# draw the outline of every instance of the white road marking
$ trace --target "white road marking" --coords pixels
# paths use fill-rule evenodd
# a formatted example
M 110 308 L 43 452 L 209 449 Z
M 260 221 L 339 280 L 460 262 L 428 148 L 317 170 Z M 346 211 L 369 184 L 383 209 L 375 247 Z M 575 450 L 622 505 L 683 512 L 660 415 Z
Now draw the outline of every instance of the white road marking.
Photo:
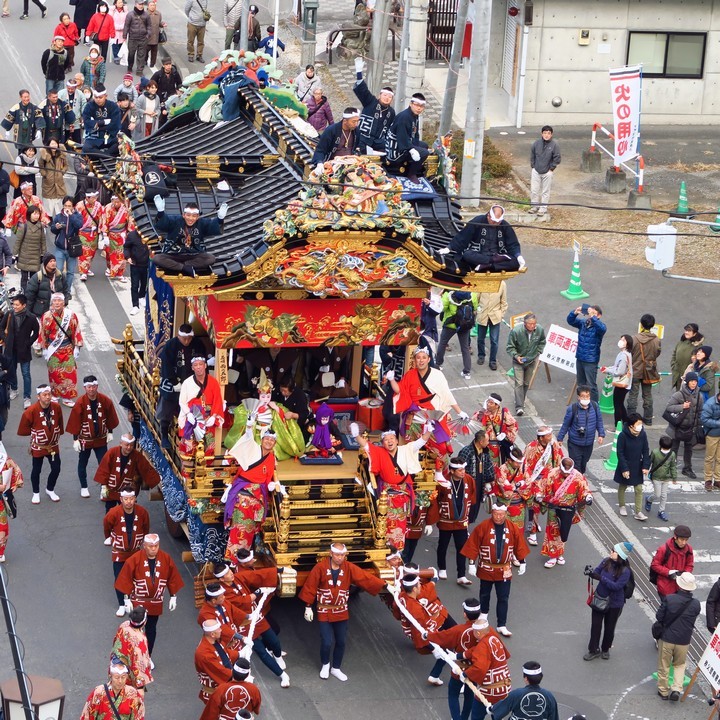
M 71 301 L 70 307 L 78 317 L 86 351 L 113 351 L 114 347 L 99 310 L 85 284 L 79 280 L 74 283 L 72 291 L 73 297 L 77 302 Z

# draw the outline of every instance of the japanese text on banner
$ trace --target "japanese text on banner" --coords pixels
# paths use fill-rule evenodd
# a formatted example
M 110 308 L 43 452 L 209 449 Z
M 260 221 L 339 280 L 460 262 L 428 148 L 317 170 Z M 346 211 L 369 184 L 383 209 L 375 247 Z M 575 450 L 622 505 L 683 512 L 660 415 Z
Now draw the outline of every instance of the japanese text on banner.
M 558 325 L 552 324 L 549 329 L 547 335 L 547 341 L 544 349 L 539 358 L 542 362 L 572 373 L 576 373 L 575 360 L 575 354 L 577 349 L 578 337 L 577 332 L 562 327 Z
M 720 686 L 720 626 L 715 631 L 700 660 L 697 667 L 712 686 L 715 692 Z
M 610 70 L 611 98 L 613 114 L 615 142 L 614 153 L 614 161 L 616 168 L 622 162 L 626 162 L 636 157 L 640 130 L 640 109 L 642 69 L 640 65 Z

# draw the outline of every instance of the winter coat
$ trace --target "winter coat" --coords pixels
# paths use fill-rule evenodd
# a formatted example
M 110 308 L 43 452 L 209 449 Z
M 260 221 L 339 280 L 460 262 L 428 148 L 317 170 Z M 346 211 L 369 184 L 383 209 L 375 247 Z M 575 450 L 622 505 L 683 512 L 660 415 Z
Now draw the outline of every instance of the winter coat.
M 609 598 L 609 607 L 614 609 L 623 607 L 626 601 L 624 594 L 624 589 L 630 579 L 631 571 L 627 565 L 623 567 L 619 575 L 616 577 L 614 565 L 613 561 L 607 556 L 593 571 L 592 576 L 594 579 L 599 581 L 595 589 L 596 594 L 600 596 Z
M 76 2 L 73 20 L 80 31 L 86 28 L 91 18 L 94 14 L 96 9 L 96 0 L 76 0 Z
M 8 202 L 7 196 L 10 189 L 10 183 L 9 174 L 4 169 L 0 168 L 0 209 L 6 209 Z
M 130 39 L 139 40 L 147 39 L 150 27 L 150 21 L 148 12 L 146 11 L 139 13 L 134 10 L 129 11 L 126 18 L 123 33 L 126 40 Z
M 630 352 L 625 349 L 621 349 L 617 355 L 613 366 L 606 366 L 605 372 L 612 375 L 613 384 L 620 383 L 624 383 L 618 386 L 630 388 L 633 379 L 632 362 L 632 356 Z M 629 368 L 629 378 L 624 380 Z
M 546 140 L 540 138 L 534 142 L 531 147 L 530 160 L 531 168 L 541 175 L 555 169 L 561 163 L 561 156 L 558 144 L 554 139 Z
M 175 94 L 182 85 L 182 78 L 174 64 L 169 75 L 165 73 L 163 69 L 158 70 L 152 75 L 151 80 L 154 80 L 158 86 L 158 94 L 162 102 L 166 102 L 169 97 Z
M 327 97 L 323 95 L 319 106 L 313 95 L 307 102 L 308 112 L 308 122 L 320 133 L 329 125 L 334 122 L 331 108 Z
M 720 621 L 720 579 L 715 583 L 711 589 L 706 602 L 706 619 L 707 627 L 710 633 L 714 633 L 717 626 Z
M 710 397 L 703 405 L 700 416 L 700 423 L 703 427 L 707 435 L 713 437 L 720 437 L 720 403 L 717 395 Z
M 596 434 L 600 437 L 605 437 L 605 431 L 601 413 L 598 404 L 592 401 L 588 407 L 584 408 L 576 401 L 567 408 L 561 428 L 557 435 L 557 440 L 561 443 L 567 433 L 569 443 L 580 446 L 593 446 Z M 580 435 L 579 430 L 582 426 L 586 429 L 584 435 Z
M 7 267 L 10 268 L 13 263 L 13 256 L 6 236 L 3 233 L 0 237 L 0 269 Z
M 1 317 L 0 324 L 0 335 L 4 341 L 3 353 L 10 358 L 14 353 L 18 362 L 29 362 L 33 359 L 32 346 L 39 334 L 39 324 L 36 317 L 26 309 L 24 318 L 16 329 L 14 311 L 10 310 Z
M 149 247 L 143 242 L 141 237 L 137 231 L 130 231 L 127 235 L 123 247 L 123 253 L 125 258 L 132 261 L 133 266 L 139 269 L 146 269 L 149 264 Z
M 307 104 L 309 103 L 309 99 L 312 97 L 314 88 L 321 85 L 320 79 L 316 74 L 311 78 L 308 77 L 304 69 L 293 81 L 293 85 L 295 93 L 299 100 Z
M 54 285 L 51 287 L 50 278 L 43 269 L 31 276 L 27 284 L 25 293 L 27 300 L 27 307 L 35 316 L 40 317 L 50 309 L 50 299 L 53 292 L 61 292 L 64 294 L 66 303 L 70 300 L 70 291 L 66 283 L 65 277 L 60 271 L 56 270 L 54 277 Z
M 472 303 L 473 314 L 477 314 L 478 298 L 477 293 L 472 293 L 463 291 L 444 292 L 442 298 L 443 309 L 441 319 L 444 327 L 455 330 L 457 329 L 454 319 L 459 306 L 468 302 Z
M 113 94 L 115 102 L 117 102 L 118 95 L 121 93 L 127 94 L 130 100 L 133 105 L 137 99 L 139 94 L 134 84 L 132 84 L 129 88 L 122 82 L 114 89 Z
M 581 362 L 598 363 L 600 358 L 602 340 L 607 329 L 606 325 L 597 316 L 593 316 L 585 318 L 572 311 L 567 316 L 567 323 L 578 329 L 578 342 L 576 352 L 576 359 Z
M 506 348 L 508 354 L 512 357 L 514 362 L 517 356 L 525 358 L 526 365 L 533 361 L 543 352 L 546 342 L 545 330 L 538 324 L 532 333 L 528 333 L 523 323 L 519 323 L 509 332 Z
M 86 30 L 86 35 L 91 36 L 97 32 L 97 37 L 93 42 L 105 42 L 114 37 L 115 33 L 114 20 L 108 13 L 104 14 L 96 12 L 90 20 Z
M 705 340 L 703 335 L 699 334 L 688 340 L 683 335 L 674 348 L 671 359 L 672 384 L 675 389 L 679 389 L 682 377 L 688 364 L 690 363 L 691 356 L 697 348 L 703 345 Z
M 52 220 L 50 227 L 51 232 L 55 235 L 54 243 L 56 247 L 67 252 L 67 238 L 77 235 L 84 223 L 82 215 L 78 211 L 73 211 L 69 216 L 62 212 L 57 214 Z M 60 228 L 56 227 L 59 223 Z
M 690 404 L 686 414 L 678 427 L 683 431 L 693 430 L 699 424 L 700 416 L 704 402 L 701 393 L 697 388 L 692 392 L 683 381 L 681 389 L 673 394 L 670 398 L 666 407 L 666 411 L 673 413 L 679 413 L 683 411 L 683 405 L 687 400 Z M 665 433 L 672 439 L 676 439 L 676 426 L 668 424 Z
M 633 346 L 632 350 L 633 364 L 633 374 L 634 382 L 642 382 L 644 374 L 643 355 L 646 364 L 650 361 L 656 362 L 661 353 L 661 341 L 654 333 L 647 331 L 643 331 L 633 336 Z M 655 363 L 655 370 L 650 372 L 650 376 L 656 376 L 658 380 L 657 367 Z
M 58 98 L 61 102 L 70 104 L 72 110 L 75 116 L 74 127 L 77 128 L 82 126 L 82 114 L 87 101 L 84 95 L 78 87 L 71 98 L 66 87 L 58 91 Z
M 673 594 L 678 590 L 675 580 L 668 577 L 669 571 L 676 570 L 680 573 L 687 572 L 693 572 L 694 564 L 694 552 L 692 547 L 689 543 L 683 548 L 678 548 L 673 536 L 658 548 L 651 562 L 650 569 L 659 575 L 657 584 L 658 592 L 661 596 Z
M 84 84 L 91 88 L 96 88 L 98 84 L 104 84 L 106 75 L 106 62 L 101 54 L 97 59 L 93 60 L 88 56 L 83 60 L 80 68 L 80 72 L 84 77 Z
M 58 154 L 54 156 L 45 148 L 40 149 L 40 158 L 39 162 L 40 172 L 42 179 L 42 190 L 41 194 L 44 199 L 61 199 L 67 194 L 67 190 L 64 177 L 69 168 L 64 145 L 59 145 L 59 150 Z
M 17 229 L 15 245 L 13 254 L 17 257 L 17 265 L 19 269 L 29 272 L 36 272 L 40 269 L 42 256 L 47 252 L 45 236 L 45 231 L 41 221 L 35 223 L 28 221 L 27 223 L 19 225 Z
M 159 44 L 159 35 L 162 24 L 162 14 L 157 10 L 151 12 L 147 11 L 150 19 L 148 41 L 148 45 L 154 46 Z
M 65 77 L 65 65 L 67 61 L 67 52 L 63 46 L 62 51 L 58 52 L 52 47 L 45 50 L 41 58 L 41 66 L 43 74 L 47 80 L 54 81 L 63 81 Z
M 61 22 L 54 28 L 53 36 L 62 36 L 64 39 L 64 47 L 75 47 L 79 42 L 79 33 L 77 25 L 72 21 L 67 25 Z
M 138 118 L 135 129 L 133 132 L 133 139 L 137 142 L 145 137 L 146 123 L 152 123 L 152 127 L 151 132 L 156 132 L 160 115 L 160 107 L 161 103 L 159 98 L 156 94 L 152 100 L 144 91 L 138 97 L 135 103 L 135 108 Z M 145 114 L 145 110 L 149 108 L 153 103 L 156 114 L 154 117 Z
M 698 388 L 704 400 L 711 396 L 715 395 L 716 382 L 715 375 L 718 369 L 718 365 L 713 361 L 708 360 L 701 366 L 697 362 L 689 364 L 683 375 L 683 379 L 688 372 L 694 372 L 699 375 Z
M 128 14 L 127 10 L 118 11 L 113 4 L 109 14 L 113 21 L 114 29 L 114 44 L 121 44 L 124 40 L 124 32 L 125 22 Z
M 478 310 L 476 318 L 477 323 L 484 326 L 500 324 L 508 308 L 507 297 L 507 290 L 505 281 L 501 281 L 498 292 L 484 292 L 478 294 Z
M 650 468 L 650 454 L 648 440 L 644 429 L 637 436 L 633 435 L 626 424 L 618 436 L 617 445 L 618 465 L 614 474 L 614 481 L 619 484 L 634 486 L 642 483 L 644 478 L 642 470 Z M 626 480 L 621 473 L 629 471 L 630 475 Z
M 226 29 L 238 29 L 240 25 L 241 16 L 245 6 L 242 0 L 225 0 L 223 8 L 223 24 Z
M 204 18 L 204 11 L 208 11 L 208 0 L 186 0 L 184 10 L 189 24 L 199 27 L 206 27 L 207 22 Z
M 656 613 L 656 620 L 663 622 L 666 617 L 671 619 L 677 616 L 663 631 L 661 638 L 664 642 L 677 645 L 689 645 L 694 631 L 695 621 L 700 613 L 701 608 L 699 600 L 693 597 L 691 592 L 679 589 L 676 593 L 666 596 L 662 602 Z
M 671 451 L 667 455 L 663 454 L 658 447 L 651 452 L 650 479 L 658 481 L 664 481 L 675 480 L 677 477 L 677 459 L 675 453 Z

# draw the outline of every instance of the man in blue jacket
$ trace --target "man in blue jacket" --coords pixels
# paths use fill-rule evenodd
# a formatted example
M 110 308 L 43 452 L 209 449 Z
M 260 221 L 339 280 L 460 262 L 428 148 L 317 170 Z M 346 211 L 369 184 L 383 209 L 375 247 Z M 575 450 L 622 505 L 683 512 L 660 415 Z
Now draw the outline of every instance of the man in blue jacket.
M 577 401 L 568 406 L 561 428 L 557 435 L 558 442 L 562 442 L 565 436 L 568 435 L 568 456 L 574 461 L 576 469 L 584 474 L 593 450 L 596 434 L 598 445 L 603 443 L 605 436 L 605 431 L 601 413 L 597 402 L 592 401 L 590 387 L 581 384 L 577 389 Z
M 591 400 L 597 403 L 599 398 L 596 378 L 601 349 L 602 340 L 607 329 L 602 320 L 602 311 L 600 306 L 584 304 L 568 314 L 567 319 L 568 324 L 578 329 L 578 342 L 576 352 L 576 366 L 577 384 L 589 386 L 591 393 Z M 586 316 L 583 320 L 582 316 Z
M 713 487 L 720 491 L 720 392 L 706 401 L 701 409 L 700 424 L 705 432 L 706 448 L 705 453 L 704 478 L 706 491 L 712 491 Z

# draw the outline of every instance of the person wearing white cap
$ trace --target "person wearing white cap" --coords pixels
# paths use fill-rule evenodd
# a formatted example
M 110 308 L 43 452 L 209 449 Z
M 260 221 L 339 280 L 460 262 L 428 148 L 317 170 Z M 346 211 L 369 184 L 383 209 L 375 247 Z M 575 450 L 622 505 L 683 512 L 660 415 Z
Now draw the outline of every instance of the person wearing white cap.
M 194 662 L 200 685 L 199 697 L 205 705 L 220 684 L 230 682 L 233 677 L 233 667 L 239 658 L 238 650 L 227 647 L 221 642 L 222 624 L 216 619 L 207 619 L 202 624 L 203 635 L 195 651 Z
M 526 570 L 525 558 L 530 553 L 521 530 L 507 520 L 507 509 L 504 505 L 493 504 L 491 517 L 481 522 L 474 528 L 462 550 L 462 554 L 470 560 L 469 574 L 480 578 L 480 589 L 479 594 L 483 620 L 488 617 L 491 593 L 494 587 L 497 598 L 496 614 L 498 632 L 507 637 L 513 635 L 507 627 L 507 616 L 512 577 L 512 567 L 514 558 L 519 564 L 518 575 L 523 575 Z
M 83 379 L 84 394 L 79 397 L 71 411 L 67 422 L 66 431 L 74 437 L 73 449 L 78 453 L 78 477 L 81 488 L 81 496 L 86 498 L 90 496 L 87 486 L 87 466 L 92 452 L 99 464 L 108 450 L 108 444 L 113 438 L 112 431 L 119 427 L 119 419 L 112 400 L 106 395 L 98 392 L 99 383 L 96 375 L 87 375 Z
M 129 484 L 120 490 L 120 503 L 105 514 L 103 521 L 105 544 L 111 548 L 114 576 L 116 580 L 125 563 L 132 555 L 143 547 L 144 537 L 150 530 L 150 521 L 148 511 L 143 507 L 137 504 L 135 490 Z M 124 594 L 118 590 L 115 590 L 118 602 L 117 617 L 125 616 Z
M 479 619 L 473 624 L 473 630 L 478 643 L 463 653 L 464 659 L 470 662 L 470 666 L 464 671 L 466 677 L 477 685 L 479 689 L 493 705 L 505 699 L 511 690 L 511 679 L 508 663 L 510 655 L 500 637 L 491 629 L 485 616 L 481 614 Z M 470 716 L 472 720 L 482 720 L 486 715 L 486 706 L 478 699 L 474 697 Z
M 549 558 L 544 565 L 548 568 L 565 564 L 564 551 L 571 527 L 582 520 L 586 507 L 592 505 L 592 496 L 585 476 L 575 468 L 573 460 L 568 457 L 561 460 L 560 467 L 550 470 L 545 479 L 540 481 L 536 498 L 547 510 L 548 514 L 541 554 Z
M 2 441 L 0 441 L 0 563 L 5 563 L 5 553 L 9 532 L 9 515 L 16 516 L 16 505 L 14 497 L 14 492 L 23 486 L 23 474 L 17 463 L 9 457 Z
M 413 93 L 407 108 L 397 113 L 386 135 L 385 150 L 390 170 L 404 175 L 411 183 L 417 184 L 423 172 L 423 163 L 430 154 L 429 145 L 420 139 L 420 116 L 426 108 L 426 98 L 421 92 Z
M 159 548 L 160 540 L 158 534 L 148 533 L 143 537 L 143 548 L 134 553 L 124 564 L 115 583 L 115 588 L 124 594 L 124 604 L 127 612 L 131 612 L 134 606 L 143 606 L 148 612 L 146 631 L 148 639 L 148 648 L 151 656 L 154 648 L 158 620 L 163 611 L 163 598 L 166 588 L 169 593 L 168 611 L 172 612 L 176 609 L 177 603 L 176 595 L 183 586 L 184 582 L 171 556 Z
M 666 595 L 656 613 L 656 622 L 653 626 L 653 636 L 658 639 L 658 664 L 657 679 L 658 695 L 664 700 L 678 701 L 683 690 L 686 660 L 689 647 L 695 628 L 695 622 L 701 610 L 700 601 L 692 595 L 697 588 L 695 576 L 689 572 L 683 572 L 675 577 L 678 588 L 677 593 Z M 673 681 L 670 687 L 668 678 L 670 665 L 673 669 Z M 659 637 L 654 629 L 659 625 Z
M 128 684 L 142 692 L 153 682 L 151 660 L 148 650 L 145 629 L 147 621 L 147 612 L 144 607 L 139 606 L 134 608 L 130 614 L 129 619 L 120 624 L 114 638 L 111 654 L 111 662 L 121 661 L 128 669 Z
M 490 450 L 495 464 L 498 467 L 508 459 L 509 451 L 517 436 L 518 430 L 518 424 L 507 408 L 502 406 L 502 397 L 496 392 L 491 392 L 483 404 L 483 411 L 477 411 L 472 418 L 479 421 L 486 432 L 489 439 Z
M 110 665 L 108 682 L 98 685 L 89 695 L 80 716 L 80 720 L 116 720 L 120 718 L 132 718 L 132 720 L 145 720 L 145 709 L 142 694 L 128 683 L 128 669 L 123 663 L 115 662 Z
M 160 476 L 156 470 L 137 447 L 135 437 L 130 433 L 125 433 L 121 436 L 119 445 L 109 449 L 100 462 L 94 478 L 95 482 L 101 485 L 101 498 L 105 503 L 106 513 L 119 504 L 121 499 L 120 492 L 126 486 L 132 487 L 138 496 L 141 488 L 152 488 L 160 484 Z
M 507 717 L 511 720 L 559 720 L 558 705 L 553 694 L 540 686 L 543 678 L 543 671 L 540 663 L 533 661 L 526 661 L 522 667 L 524 686 L 510 691 L 506 698 L 493 705 L 491 712 L 492 720 L 502 720 Z
M 47 458 L 50 465 L 50 473 L 47 480 L 46 493 L 53 502 L 59 502 L 60 498 L 54 491 L 61 468 L 59 449 L 59 440 L 64 431 L 62 412 L 60 405 L 52 400 L 51 387 L 47 384 L 41 384 L 36 389 L 38 400 L 24 411 L 17 430 L 17 436 L 30 436 L 30 453 L 32 457 L 31 481 L 33 490 L 32 504 L 40 504 L 40 474 L 44 459 Z
M 561 461 L 564 456 L 563 446 L 554 439 L 552 430 L 549 426 L 541 425 L 536 430 L 537 439 L 533 440 L 526 445 L 523 460 L 525 475 L 534 495 L 542 479 L 546 477 L 550 470 L 559 467 Z M 528 504 L 528 529 L 530 533 L 528 537 L 528 545 L 537 546 L 537 533 L 541 528 L 537 521 L 540 511 L 540 505 L 533 501 Z
M 261 708 L 261 694 L 259 689 L 252 679 L 250 662 L 246 659 L 241 657 L 234 664 L 232 670 L 232 676 L 229 681 L 219 684 L 211 696 L 199 720 L 252 720 L 253 716 L 251 712 L 258 715 Z
M 318 140 L 312 159 L 313 166 L 324 163 L 336 157 L 358 154 L 363 149 L 358 146 L 359 136 L 356 130 L 359 123 L 360 113 L 356 107 L 346 107 L 340 121 L 328 126 L 323 132 Z
M 505 210 L 501 205 L 494 204 L 486 214 L 474 217 L 451 241 L 448 250 L 461 258 L 464 263 L 477 272 L 517 271 L 526 265 L 521 253 L 521 247 L 514 230 L 504 218 Z
M 347 560 L 348 549 L 343 543 L 333 542 L 329 549 L 329 557 L 322 558 L 310 572 L 298 596 L 305 605 L 304 620 L 312 623 L 314 616 L 312 605 L 317 602 L 317 617 L 321 639 L 320 655 L 321 661 L 320 677 L 327 680 L 331 674 L 343 683 L 349 678 L 340 668 L 344 657 L 349 617 L 348 605 L 351 585 L 356 585 L 372 595 L 376 595 L 387 586 L 383 580 Z M 334 639 L 334 646 L 331 662 L 331 651 Z
M 77 81 L 72 77 L 68 77 L 65 81 L 65 87 L 59 90 L 58 95 L 59 100 L 70 105 L 76 118 L 71 125 L 67 129 L 66 142 L 70 140 L 78 144 L 82 143 L 82 114 L 87 101 Z M 74 56 L 75 44 L 67 50 Z
M 68 56 L 64 44 L 64 37 L 61 35 L 55 35 L 52 40 L 50 47 L 43 52 L 41 59 L 41 68 L 46 81 L 46 94 L 51 90 L 59 91 L 63 87 L 65 74 L 65 67 L 67 63 Z

